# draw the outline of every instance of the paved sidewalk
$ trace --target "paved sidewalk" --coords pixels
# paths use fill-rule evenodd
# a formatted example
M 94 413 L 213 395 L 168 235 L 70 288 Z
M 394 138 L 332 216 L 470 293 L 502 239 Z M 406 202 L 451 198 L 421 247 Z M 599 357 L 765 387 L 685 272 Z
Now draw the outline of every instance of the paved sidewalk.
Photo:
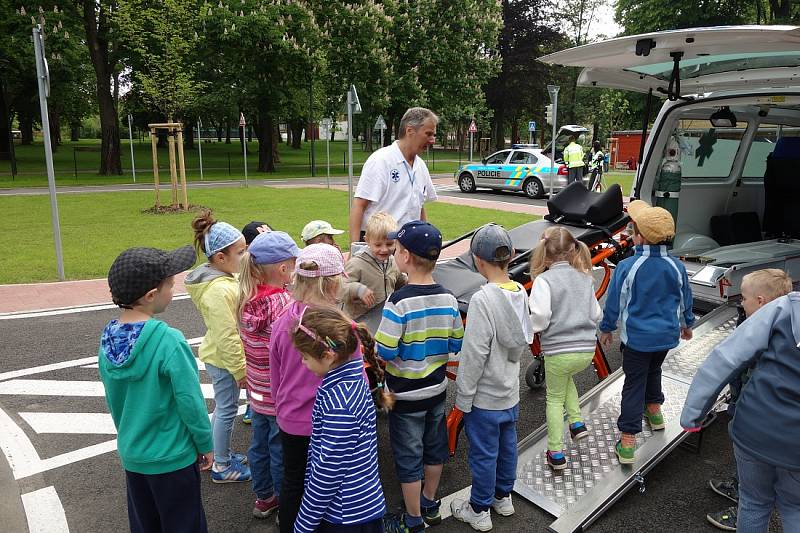
M 106 279 L 72 281 L 43 283 L 0 285 L 0 315 L 6 314 L 58 309 L 70 307 L 109 304 L 111 300 Z M 495 209 L 540 216 L 546 214 L 546 207 L 498 201 L 440 196 L 438 201 L 446 203 L 491 209 Z M 449 259 L 459 255 L 468 249 L 469 240 L 455 244 L 443 252 L 442 259 Z M 298 183 L 270 183 L 269 186 L 290 188 L 299 187 L 325 187 L 324 183 L 318 184 L 306 182 L 302 184 Z M 179 275 L 176 281 L 175 295 L 186 293 L 183 283 L 183 275 Z M 452 185 L 452 178 L 436 176 L 434 180 L 435 185 Z M 346 185 L 337 184 L 331 186 L 339 189 L 348 190 Z

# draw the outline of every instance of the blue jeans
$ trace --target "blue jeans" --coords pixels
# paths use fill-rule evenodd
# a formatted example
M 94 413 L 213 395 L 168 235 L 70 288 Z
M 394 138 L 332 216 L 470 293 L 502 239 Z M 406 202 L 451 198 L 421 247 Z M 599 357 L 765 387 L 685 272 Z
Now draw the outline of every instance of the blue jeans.
M 267 499 L 274 495 L 279 495 L 283 474 L 283 457 L 280 431 L 275 416 L 264 415 L 252 410 L 252 442 L 247 454 L 252 477 L 252 487 L 258 499 Z
M 231 454 L 231 439 L 234 422 L 237 413 L 239 396 L 239 387 L 232 374 L 226 370 L 206 363 L 206 370 L 212 380 L 214 393 L 215 407 L 211 422 L 214 451 L 214 461 L 224 466 L 230 462 Z
M 449 455 L 445 414 L 445 403 L 443 401 L 428 410 L 407 413 L 389 412 L 390 443 L 392 448 L 397 473 L 400 483 L 411 483 L 422 480 L 424 465 L 440 465 L 445 463 Z
M 517 460 L 517 436 L 516 425 L 519 415 L 519 404 L 511 408 L 503 410 L 485 410 L 473 406 L 471 412 L 464 414 L 465 431 L 469 442 L 468 461 L 472 477 L 472 484 L 470 502 L 475 510 L 487 510 L 495 496 L 504 497 L 511 493 L 516 478 Z
M 739 480 L 739 502 L 737 516 L 737 530 L 749 533 L 767 532 L 772 509 L 777 506 L 785 532 L 797 532 L 800 522 L 800 471 L 792 471 L 762 462 L 734 444 L 734 451 L 737 464 Z
M 646 352 L 641 352 L 623 345 L 622 350 L 623 360 L 622 365 L 625 375 L 621 400 L 621 411 L 618 421 L 618 427 L 621 432 L 635 435 L 642 431 L 642 420 L 645 404 L 664 404 L 664 398 L 661 385 L 661 366 L 668 351 Z

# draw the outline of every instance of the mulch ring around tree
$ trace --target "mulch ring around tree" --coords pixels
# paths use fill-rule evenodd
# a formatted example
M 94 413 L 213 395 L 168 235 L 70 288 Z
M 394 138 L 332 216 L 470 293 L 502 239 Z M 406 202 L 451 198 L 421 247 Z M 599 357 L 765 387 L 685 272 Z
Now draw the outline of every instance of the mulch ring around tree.
M 189 209 L 185 210 L 180 204 L 168 205 L 154 206 L 140 211 L 144 214 L 162 215 L 177 214 L 200 211 L 208 208 L 206 206 L 193 204 L 189 204 Z

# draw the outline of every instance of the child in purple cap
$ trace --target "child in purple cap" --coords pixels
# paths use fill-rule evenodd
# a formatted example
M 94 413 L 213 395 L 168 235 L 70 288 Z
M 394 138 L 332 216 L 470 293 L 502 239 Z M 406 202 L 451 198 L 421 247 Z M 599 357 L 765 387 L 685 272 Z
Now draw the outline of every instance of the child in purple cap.
M 212 420 L 214 444 L 214 463 L 210 477 L 214 483 L 246 482 L 251 476 L 245 455 L 232 453 L 231 442 L 233 423 L 237 413 L 240 390 L 245 384 L 245 356 L 238 330 L 237 307 L 239 291 L 238 282 L 234 274 L 238 273 L 241 260 L 246 251 L 246 242 L 240 231 L 227 223 L 215 220 L 210 211 L 205 210 L 192 221 L 197 249 L 207 257 L 208 261 L 191 271 L 185 279 L 186 289 L 204 321 L 207 331 L 198 350 L 198 358 L 205 363 L 207 372 L 213 381 L 215 408 Z
M 291 298 L 286 288 L 291 280 L 295 259 L 299 254 L 299 249 L 288 234 L 278 231 L 259 233 L 249 245 L 248 252 L 242 260 L 239 280 L 240 286 L 238 308 L 239 330 L 246 356 L 246 375 L 251 409 L 252 439 L 248 457 L 256 498 L 253 514 L 256 518 L 266 518 L 277 510 L 283 469 L 282 453 L 274 399 L 272 393 L 268 350 L 273 324 Z
M 336 307 L 345 265 L 341 252 L 331 245 L 319 243 L 310 245 L 301 250 L 295 264 L 292 300 L 284 309 L 282 314 L 273 324 L 269 348 L 271 391 L 275 403 L 283 448 L 283 482 L 280 490 L 279 513 L 281 533 L 292 533 L 303 495 L 308 452 L 312 430 L 312 411 L 316 394 L 322 380 L 303 365 L 301 354 L 293 344 L 292 337 L 303 311 L 308 307 Z

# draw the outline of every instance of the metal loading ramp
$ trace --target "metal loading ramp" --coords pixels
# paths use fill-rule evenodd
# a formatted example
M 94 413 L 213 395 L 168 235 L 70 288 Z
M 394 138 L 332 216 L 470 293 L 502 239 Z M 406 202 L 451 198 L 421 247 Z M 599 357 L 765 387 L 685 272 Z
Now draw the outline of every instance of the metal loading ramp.
M 669 353 L 662 367 L 662 382 L 665 398 L 663 409 L 666 425 L 663 431 L 652 432 L 644 421 L 643 430 L 637 437 L 636 463 L 632 465 L 620 465 L 613 448 L 620 435 L 616 422 L 620 409 L 621 392 L 624 380 L 624 373 L 619 369 L 581 398 L 581 410 L 590 432 L 589 437 L 572 444 L 566 423 L 564 440 L 567 468 L 556 473 L 546 463 L 547 437 L 545 424 L 520 442 L 517 478 L 514 489 L 516 493 L 558 518 L 549 526 L 549 531 L 564 533 L 580 531 L 587 527 L 634 485 L 644 486 L 643 476 L 685 439 L 687 435 L 680 426 L 679 419 L 691 380 L 700 364 L 715 345 L 728 336 L 735 326 L 738 314 L 734 306 L 725 305 L 704 316 L 697 324 L 692 341 L 684 341 Z

